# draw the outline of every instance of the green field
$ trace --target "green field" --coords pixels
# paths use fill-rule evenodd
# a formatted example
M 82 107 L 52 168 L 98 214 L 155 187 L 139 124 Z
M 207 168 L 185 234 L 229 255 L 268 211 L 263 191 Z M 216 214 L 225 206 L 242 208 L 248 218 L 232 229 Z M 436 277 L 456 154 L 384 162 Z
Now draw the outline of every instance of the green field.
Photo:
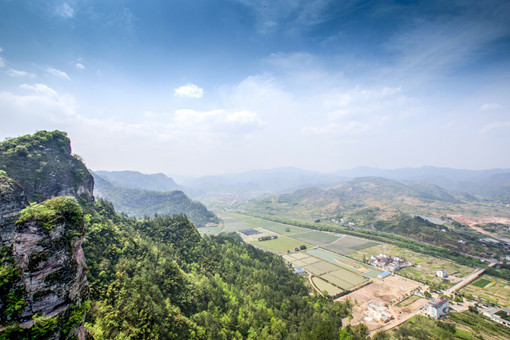
M 255 228 L 260 231 L 265 230 L 279 234 L 277 239 L 265 241 L 254 241 L 249 243 L 255 246 L 279 253 L 294 266 L 300 267 L 316 276 L 317 284 L 321 286 L 320 290 L 327 290 L 330 295 L 335 295 L 344 290 L 350 289 L 366 281 L 363 276 L 374 277 L 381 272 L 350 258 L 320 249 L 311 249 L 313 244 L 334 242 L 345 247 L 365 247 L 376 243 L 353 237 L 340 235 L 297 227 L 290 226 L 253 217 L 228 212 L 221 216 L 229 228 L 237 230 Z M 306 252 L 295 252 L 295 248 L 299 248 L 302 244 L 308 248 Z M 319 276 L 328 281 L 320 280 Z
M 360 262 L 344 256 L 319 249 L 313 249 L 307 251 L 307 253 L 341 267 L 347 270 L 358 274 L 359 275 L 364 275 L 370 277 L 375 277 L 382 272 Z
M 469 294 L 473 295 L 476 299 L 481 300 L 485 300 L 492 303 L 505 307 L 510 307 L 510 281 L 495 277 L 487 275 L 482 275 L 482 277 L 476 280 L 470 284 L 460 290 L 465 295 Z M 489 283 L 494 283 L 493 285 L 486 287 Z
M 492 281 L 486 279 L 480 278 L 472 283 L 472 285 L 476 287 L 483 288 L 492 282 Z
M 292 237 L 302 241 L 307 242 L 313 244 L 329 244 L 337 240 L 343 236 L 334 235 L 329 233 L 317 231 L 309 231 L 311 232 L 306 232 L 292 235 Z
M 295 248 L 299 248 L 301 245 L 305 245 L 308 249 L 312 245 L 299 241 L 295 240 L 291 238 L 281 236 L 276 239 L 272 240 L 264 241 L 257 241 L 251 242 L 252 245 L 267 249 L 272 250 L 279 252 L 286 255 L 288 251 L 293 252 L 295 251 Z
M 226 213 L 226 212 L 220 215 L 225 222 L 226 226 L 237 226 L 241 225 L 244 227 L 238 227 L 236 230 L 252 228 L 260 227 L 274 232 L 279 234 L 286 235 L 292 235 L 297 233 L 301 233 L 310 231 L 309 229 L 287 225 L 285 224 L 274 222 L 254 217 L 230 212 Z M 229 216 L 229 221 L 225 220 L 224 216 Z M 289 229 L 289 232 L 285 231 Z
M 325 245 L 324 248 L 332 251 L 337 253 L 346 255 L 356 251 L 365 249 L 373 247 L 379 244 L 379 243 L 359 238 L 346 235 L 340 239 L 333 243 L 328 245 Z

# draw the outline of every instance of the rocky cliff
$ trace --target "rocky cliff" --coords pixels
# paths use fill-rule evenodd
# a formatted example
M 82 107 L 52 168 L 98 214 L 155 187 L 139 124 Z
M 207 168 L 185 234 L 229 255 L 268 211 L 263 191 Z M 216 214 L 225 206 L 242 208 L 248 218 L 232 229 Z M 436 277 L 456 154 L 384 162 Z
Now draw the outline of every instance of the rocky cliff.
M 0 339 L 56 339 L 85 338 L 84 318 L 88 305 L 87 271 L 82 250 L 82 243 L 85 233 L 83 212 L 77 200 L 85 204 L 92 201 L 93 180 L 82 162 L 71 155 L 69 140 L 63 132 L 37 133 L 33 136 L 26 136 L 0 144 L 0 211 L 0 240 L 1 244 L 0 263 Z M 11 174 L 17 181 L 6 176 Z M 23 191 L 25 185 L 29 190 Z
M 0 169 L 6 172 L 7 176 L 17 181 L 23 188 L 27 197 L 30 202 L 40 202 L 48 198 L 66 195 L 88 202 L 93 201 L 93 190 L 94 182 L 93 178 L 79 157 L 71 154 L 71 146 L 70 141 L 65 132 L 57 131 L 39 131 L 34 134 L 10 139 L 0 143 Z

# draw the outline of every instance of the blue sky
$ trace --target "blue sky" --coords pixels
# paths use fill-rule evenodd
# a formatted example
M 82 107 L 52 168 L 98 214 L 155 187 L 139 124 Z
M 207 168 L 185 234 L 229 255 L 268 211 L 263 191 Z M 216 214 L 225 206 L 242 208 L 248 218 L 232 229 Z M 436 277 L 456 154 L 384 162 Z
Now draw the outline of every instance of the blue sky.
M 260 0 L 117 1 L 46 1 L 0 0 L 0 139 L 47 129 L 66 130 L 71 138 L 74 152 L 81 154 L 90 168 L 98 170 L 133 170 L 193 175 L 225 173 L 286 166 L 330 172 L 362 165 L 392 168 L 429 165 L 476 169 L 510 166 L 510 2 L 501 0 L 423 1 Z

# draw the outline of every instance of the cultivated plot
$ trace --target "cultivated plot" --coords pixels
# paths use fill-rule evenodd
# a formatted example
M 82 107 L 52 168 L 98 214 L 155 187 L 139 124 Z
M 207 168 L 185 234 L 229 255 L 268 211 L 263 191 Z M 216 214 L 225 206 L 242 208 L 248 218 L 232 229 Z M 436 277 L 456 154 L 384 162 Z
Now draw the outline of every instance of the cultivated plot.
M 336 241 L 342 237 L 342 235 L 336 234 L 332 234 L 324 232 L 316 231 L 311 231 L 309 232 L 297 233 L 291 236 L 297 239 L 311 244 L 320 245 L 329 244 Z
M 308 253 L 314 256 L 334 264 L 341 267 L 345 269 L 356 273 L 362 276 L 365 276 L 371 278 L 376 276 L 382 272 L 359 262 L 341 255 L 333 253 L 319 249 L 313 249 L 308 251 Z
M 361 261 L 366 258 L 380 254 L 389 254 L 393 256 L 400 256 L 413 263 L 415 267 L 404 268 L 398 271 L 403 275 L 422 282 L 428 282 L 443 283 L 443 279 L 436 277 L 437 270 L 441 269 L 445 269 L 450 277 L 451 283 L 447 283 L 448 286 L 451 286 L 461 278 L 465 277 L 473 272 L 473 268 L 461 265 L 447 259 L 434 257 L 412 251 L 408 249 L 402 248 L 389 244 L 380 244 L 380 245 L 350 253 L 349 256 Z
M 276 251 L 282 254 L 286 254 L 289 252 L 294 252 L 296 248 L 300 249 L 299 248 L 304 245 L 308 248 L 312 245 L 287 237 L 280 236 L 276 239 L 264 241 L 254 241 L 249 244 L 271 250 Z
M 379 244 L 376 242 L 350 236 L 345 235 L 345 236 L 328 245 L 324 245 L 323 248 L 330 250 L 337 253 L 345 255 L 360 250 L 372 247 Z
M 461 292 L 465 295 L 469 294 L 473 295 L 475 299 L 482 300 L 491 303 L 496 303 L 499 305 L 506 307 L 510 307 L 510 281 L 488 275 L 482 275 L 482 277 L 472 282 L 472 283 L 461 289 Z
M 339 288 L 327 282 L 320 278 L 316 277 L 312 279 L 316 287 L 322 292 L 326 291 L 328 294 L 333 296 L 342 292 L 342 289 Z
M 309 231 L 309 229 L 297 227 L 275 222 L 270 221 L 250 216 L 228 212 L 228 216 L 232 219 L 234 219 L 238 222 L 234 222 L 234 225 L 243 223 L 241 224 L 248 227 L 239 229 L 246 229 L 256 227 L 260 227 L 282 235 L 292 235 L 296 233 L 300 233 Z M 227 224 L 227 220 L 225 223 Z

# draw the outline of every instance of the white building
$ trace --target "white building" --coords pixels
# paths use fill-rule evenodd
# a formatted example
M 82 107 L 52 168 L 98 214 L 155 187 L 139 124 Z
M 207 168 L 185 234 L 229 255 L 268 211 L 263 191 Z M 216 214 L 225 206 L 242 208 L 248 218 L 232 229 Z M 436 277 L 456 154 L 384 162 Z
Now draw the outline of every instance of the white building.
M 444 279 L 448 277 L 447 273 L 445 269 L 439 269 L 441 270 L 437 270 L 436 275 L 436 276 Z
M 370 302 L 367 307 L 367 312 L 372 315 L 372 317 L 376 320 L 380 322 L 385 323 L 389 322 L 393 317 L 386 307 L 377 305 L 376 303 L 372 302 Z
M 439 298 L 434 299 L 427 305 L 426 310 L 427 315 L 428 315 L 434 318 L 438 319 L 442 317 L 447 314 L 449 306 L 449 300 L 443 297 L 439 297 Z

